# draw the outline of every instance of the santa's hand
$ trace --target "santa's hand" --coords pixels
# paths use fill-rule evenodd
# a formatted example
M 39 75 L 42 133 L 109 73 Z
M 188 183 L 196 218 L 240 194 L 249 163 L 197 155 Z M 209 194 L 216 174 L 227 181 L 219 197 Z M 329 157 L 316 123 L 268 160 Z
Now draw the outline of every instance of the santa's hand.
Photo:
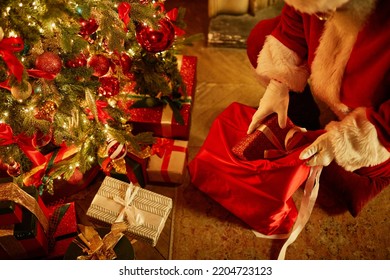
M 262 121 L 268 116 L 273 113 L 278 113 L 278 122 L 280 127 L 283 128 L 286 126 L 287 120 L 287 112 L 289 100 L 289 96 L 288 89 L 285 85 L 275 80 L 271 80 L 261 100 L 260 101 L 258 110 L 255 113 L 252 118 L 251 124 L 249 125 L 247 133 L 249 134 L 259 127 Z
M 331 133 L 327 132 L 316 139 L 312 144 L 302 151 L 299 157 L 302 160 L 307 160 L 306 164 L 310 166 L 326 166 L 330 164 L 334 159 L 334 152 L 332 147 L 330 134 Z

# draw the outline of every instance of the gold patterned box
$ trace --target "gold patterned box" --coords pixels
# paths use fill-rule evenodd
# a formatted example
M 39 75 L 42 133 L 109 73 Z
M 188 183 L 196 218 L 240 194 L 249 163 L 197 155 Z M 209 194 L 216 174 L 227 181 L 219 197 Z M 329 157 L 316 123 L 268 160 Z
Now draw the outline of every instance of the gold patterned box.
M 128 237 L 149 243 L 153 246 L 156 246 L 159 237 L 172 208 L 172 199 L 168 197 L 164 196 L 142 188 L 131 183 L 130 184 L 108 176 L 106 176 L 86 213 L 90 221 L 97 226 L 109 227 L 116 222 L 124 222 L 128 225 L 125 233 Z

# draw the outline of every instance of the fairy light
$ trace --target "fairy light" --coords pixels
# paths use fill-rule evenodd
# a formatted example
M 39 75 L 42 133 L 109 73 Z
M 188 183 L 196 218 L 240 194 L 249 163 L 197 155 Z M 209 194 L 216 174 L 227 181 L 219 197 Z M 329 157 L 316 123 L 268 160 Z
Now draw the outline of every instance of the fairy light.
M 19 3 L 19 7 L 23 7 L 23 3 Z

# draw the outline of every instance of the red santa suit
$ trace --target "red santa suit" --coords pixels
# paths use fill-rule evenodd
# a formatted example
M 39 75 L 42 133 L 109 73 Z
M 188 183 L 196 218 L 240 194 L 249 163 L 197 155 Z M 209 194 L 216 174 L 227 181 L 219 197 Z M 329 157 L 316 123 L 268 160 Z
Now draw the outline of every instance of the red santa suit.
M 252 31 L 247 42 L 248 57 L 255 68 L 261 82 L 266 86 L 273 79 L 285 85 L 292 91 L 301 92 L 308 82 L 314 97 L 328 105 L 338 118 L 338 121 L 328 123 L 325 128 L 331 135 L 334 162 L 323 171 L 322 177 L 330 184 L 336 184 L 340 193 L 352 192 L 353 185 L 361 185 L 360 194 L 350 194 L 358 205 L 349 209 L 355 216 L 368 201 L 390 183 L 390 19 L 390 2 L 385 0 L 330 0 L 286 0 L 281 15 L 276 18 L 260 22 Z M 324 12 L 333 5 L 339 7 L 325 21 L 318 12 Z M 364 201 L 357 202 L 363 195 Z M 340 175 L 331 174 L 335 172 Z

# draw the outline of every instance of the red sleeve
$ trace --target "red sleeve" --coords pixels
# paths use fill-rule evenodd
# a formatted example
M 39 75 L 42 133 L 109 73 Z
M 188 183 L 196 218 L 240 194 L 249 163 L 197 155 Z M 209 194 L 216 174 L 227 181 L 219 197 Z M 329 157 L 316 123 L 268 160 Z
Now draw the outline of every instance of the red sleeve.
M 383 146 L 389 151 L 390 151 L 390 99 L 380 105 L 379 110 L 376 111 L 372 108 L 367 109 L 366 113 L 367 115 L 368 120 L 375 126 L 378 134 L 378 137 Z
M 303 21 L 302 14 L 286 4 L 285 4 L 282 10 L 280 22 L 271 34 L 280 41 L 283 45 L 297 53 L 298 56 L 302 58 L 306 58 L 308 50 L 307 43 L 305 38 L 304 25 Z

